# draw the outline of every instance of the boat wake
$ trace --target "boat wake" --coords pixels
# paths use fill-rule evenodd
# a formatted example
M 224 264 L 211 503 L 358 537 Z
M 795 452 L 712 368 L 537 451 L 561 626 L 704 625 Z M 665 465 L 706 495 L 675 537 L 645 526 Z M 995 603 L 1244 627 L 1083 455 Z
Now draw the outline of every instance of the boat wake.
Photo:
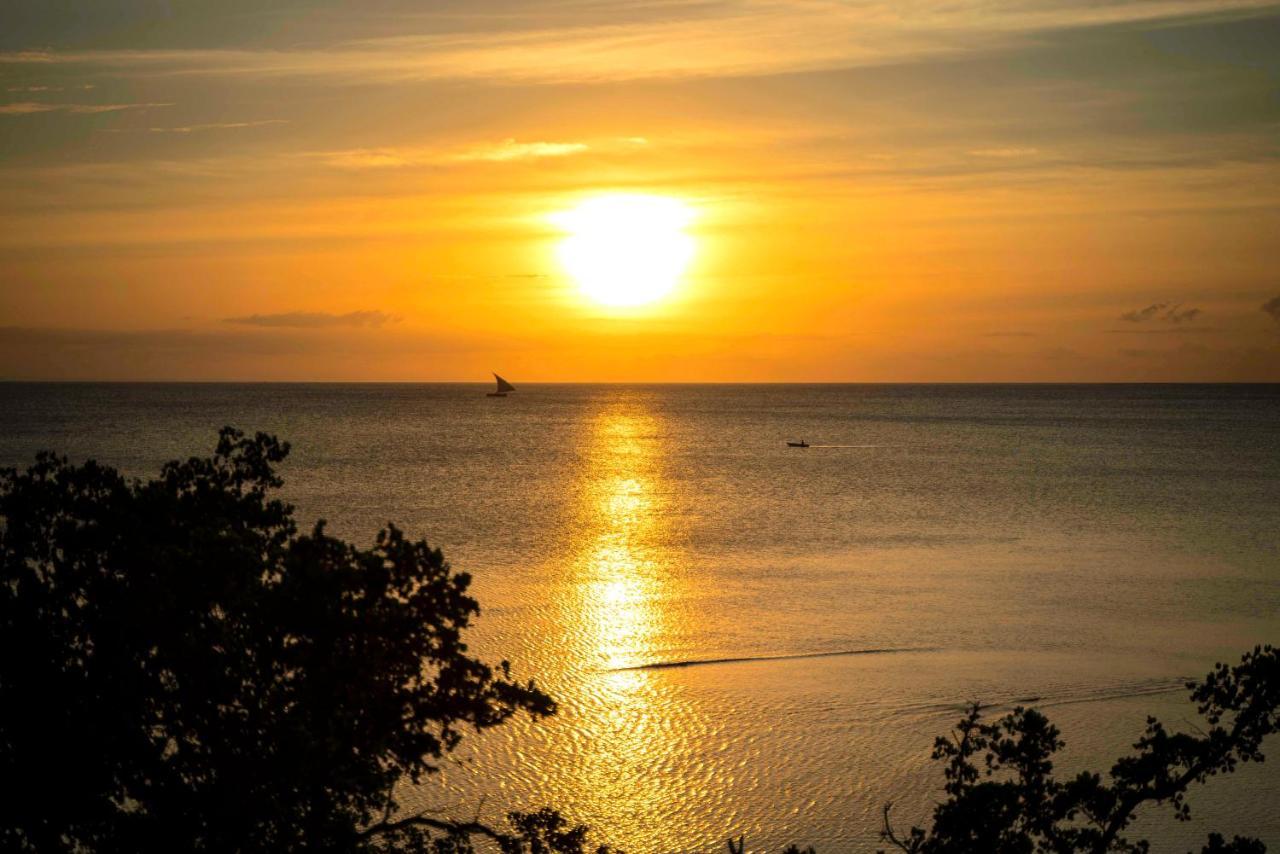
M 1099 684 L 1061 685 L 1047 686 L 1042 693 L 1033 694 L 987 695 L 981 699 L 983 708 L 989 712 L 1004 713 L 1018 707 L 1046 708 L 1086 703 L 1094 703 L 1168 694 L 1186 690 L 1187 677 L 1167 677 Z M 965 711 L 970 703 L 949 702 L 908 703 L 895 710 L 903 714 L 947 715 Z
M 1117 700 L 1187 691 L 1188 676 L 1172 678 L 1155 679 L 1099 687 L 1073 695 L 1055 697 L 1050 695 L 1038 700 L 1035 705 L 1044 706 L 1054 706 Z M 1017 699 L 1016 703 L 1027 705 L 1023 699 Z
M 905 647 L 903 648 L 876 648 L 777 655 L 730 657 L 711 659 L 695 659 L 659 662 L 608 669 L 603 672 L 617 672 L 681 668 L 699 666 L 821 658 L 828 657 L 888 654 L 921 652 L 937 652 L 940 648 L 934 647 Z

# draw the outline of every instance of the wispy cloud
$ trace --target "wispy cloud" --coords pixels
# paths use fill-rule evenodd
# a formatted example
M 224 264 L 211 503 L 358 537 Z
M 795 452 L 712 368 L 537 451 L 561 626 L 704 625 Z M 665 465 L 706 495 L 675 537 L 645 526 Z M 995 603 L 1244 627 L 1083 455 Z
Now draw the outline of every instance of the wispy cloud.
M 173 103 L 159 103 L 93 104 L 31 102 L 15 102 L 0 105 L 0 115 L 23 115 L 54 112 L 62 112 L 78 114 L 95 114 L 144 109 L 170 107 Z
M 224 322 L 232 324 L 262 327 L 305 329 L 316 329 L 346 327 L 379 327 L 396 322 L 399 318 L 379 310 L 367 310 L 338 314 L 319 312 L 293 312 L 270 314 L 257 314 L 225 318 Z
M 289 124 L 288 120 L 280 119 L 231 122 L 218 122 L 168 127 L 154 127 L 131 129 L 106 129 L 112 133 L 125 133 L 138 132 L 162 134 L 187 134 L 213 130 L 254 128 L 274 125 Z
M 473 377 L 477 351 L 490 358 L 496 353 L 513 352 L 530 345 L 512 336 L 489 338 L 451 336 L 399 327 L 376 335 L 320 335 L 304 329 L 280 329 L 268 334 L 245 328 L 214 328 L 102 329 L 0 326 L 0 366 L 6 378 L 47 379 L 225 379 L 263 380 L 368 379 L 370 365 L 378 365 L 375 374 L 405 380 L 420 380 L 424 359 L 441 370 L 439 378 Z
M 1165 308 L 1165 304 L 1162 303 L 1158 304 L 1153 304 L 1141 309 L 1134 310 L 1121 314 L 1118 319 L 1128 322 L 1135 323 L 1142 323 L 1150 320 L 1157 316 L 1159 312 Z
M 459 153 L 455 158 L 461 160 L 500 161 L 524 160 L 551 157 L 562 157 L 587 151 L 590 147 L 584 142 L 549 142 L 539 141 L 523 143 L 510 138 L 497 145 L 478 147 L 469 151 Z
M 637 148 L 648 144 L 646 139 L 637 137 L 586 141 L 521 141 L 509 138 L 497 143 L 479 143 L 455 147 L 426 146 L 416 147 L 383 147 L 314 152 L 309 152 L 306 156 L 317 158 L 332 166 L 347 169 L 377 169 L 407 167 L 440 166 L 452 163 L 485 162 L 515 162 L 567 157 L 592 152 L 606 152 Z
M 433 162 L 420 156 L 415 156 L 404 149 L 392 148 L 364 148 L 323 152 L 311 152 L 306 156 L 317 157 L 330 166 L 346 169 L 373 169 L 396 168 Z
M 10 93 L 28 93 L 61 92 L 66 91 L 68 87 L 45 85 L 26 85 L 22 86 L 14 86 L 8 87 L 6 91 Z M 77 90 L 91 90 L 97 87 L 93 84 L 81 84 L 70 88 Z
M 36 65 L 74 64 L 99 67 L 121 73 L 323 77 L 340 83 L 455 78 L 554 83 L 673 77 L 751 75 L 865 66 L 1012 44 L 1031 34 L 1057 29 L 1148 21 L 1190 16 L 1246 14 L 1275 6 L 1271 0 L 1131 0 L 1107 3 L 1039 4 L 993 0 L 871 2 L 855 4 L 824 0 L 802 3 L 779 0 L 688 0 L 666 4 L 663 17 L 636 14 L 644 4 L 620 3 L 598 16 L 598 23 L 557 28 L 484 30 L 483 17 L 454 19 L 452 32 L 366 39 L 329 45 L 324 49 L 246 49 L 23 51 L 0 54 L 0 63 Z
M 1183 308 L 1181 304 L 1156 303 L 1121 314 L 1118 319 L 1126 322 L 1138 324 L 1156 320 L 1166 323 L 1177 325 L 1194 321 L 1204 312 L 1200 309 L 1191 307 Z
M 1141 329 L 1137 328 L 1125 329 L 1107 329 L 1106 333 L 1113 334 L 1165 335 L 1207 334 L 1222 331 L 1216 328 L 1199 326 L 1187 327 L 1181 327 L 1175 326 Z
M 968 152 L 972 156 L 1004 159 L 1010 159 L 1030 157 L 1039 154 L 1039 149 L 1032 147 L 996 147 L 972 150 Z

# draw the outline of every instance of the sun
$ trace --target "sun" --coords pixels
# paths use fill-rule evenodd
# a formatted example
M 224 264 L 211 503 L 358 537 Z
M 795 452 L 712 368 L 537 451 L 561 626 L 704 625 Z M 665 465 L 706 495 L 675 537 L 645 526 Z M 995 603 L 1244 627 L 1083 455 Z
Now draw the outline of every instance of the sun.
M 567 233 L 557 248 L 560 262 L 586 295 L 599 303 L 618 307 L 642 305 L 663 297 L 675 288 L 694 253 L 694 239 L 684 231 L 694 218 L 691 209 L 678 199 L 655 195 L 609 194 L 588 199 L 575 207 L 552 216 L 552 222 Z

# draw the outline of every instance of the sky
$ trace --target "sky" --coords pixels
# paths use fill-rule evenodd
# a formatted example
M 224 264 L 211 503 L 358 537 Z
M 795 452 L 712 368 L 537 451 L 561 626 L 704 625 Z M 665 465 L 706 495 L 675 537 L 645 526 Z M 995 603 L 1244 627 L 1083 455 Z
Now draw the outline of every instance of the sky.
M 515 382 L 692 382 L 1280 381 L 1280 4 L 1238 0 L 528 0 L 194 2 L 5 0 L 0 22 L 0 379 L 485 381 L 493 369 Z M 564 264 L 565 210 L 617 195 L 657 196 L 682 206 L 691 252 L 669 294 L 644 305 L 614 306 L 593 298 Z

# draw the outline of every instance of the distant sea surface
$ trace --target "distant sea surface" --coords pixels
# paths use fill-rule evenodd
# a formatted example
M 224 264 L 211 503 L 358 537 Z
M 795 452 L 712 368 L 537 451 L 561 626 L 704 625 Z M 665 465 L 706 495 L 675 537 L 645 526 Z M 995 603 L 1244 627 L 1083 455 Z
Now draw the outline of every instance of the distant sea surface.
M 0 466 L 26 466 L 41 448 L 109 463 L 132 475 L 153 475 L 164 460 L 210 452 L 220 425 L 270 431 L 292 442 L 284 492 L 305 524 L 325 517 L 331 532 L 367 544 L 389 520 L 443 548 L 455 568 L 471 573 L 482 610 L 473 648 L 551 690 L 562 710 L 548 722 L 521 721 L 469 740 L 439 776 L 403 793 L 406 804 L 496 821 L 505 809 L 552 804 L 628 851 L 721 851 L 725 836 L 746 834 L 749 850 L 776 850 L 792 840 L 826 852 L 873 851 L 885 802 L 900 827 L 925 820 L 942 793 L 930 746 L 974 699 L 1004 711 L 1021 702 L 1042 707 L 1067 740 L 1059 770 L 1104 769 L 1138 737 L 1148 712 L 1179 728 L 1197 720 L 1181 683 L 1259 643 L 1280 641 L 1280 386 L 842 385 L 644 386 L 525 385 L 500 400 L 478 385 L 0 384 Z M 1280 849 L 1280 741 L 1272 741 L 1273 761 L 1213 781 L 1191 795 L 1193 821 L 1179 824 L 1158 809 L 1141 818 L 1158 851 L 1198 851 L 1208 830 L 1257 835 Z

